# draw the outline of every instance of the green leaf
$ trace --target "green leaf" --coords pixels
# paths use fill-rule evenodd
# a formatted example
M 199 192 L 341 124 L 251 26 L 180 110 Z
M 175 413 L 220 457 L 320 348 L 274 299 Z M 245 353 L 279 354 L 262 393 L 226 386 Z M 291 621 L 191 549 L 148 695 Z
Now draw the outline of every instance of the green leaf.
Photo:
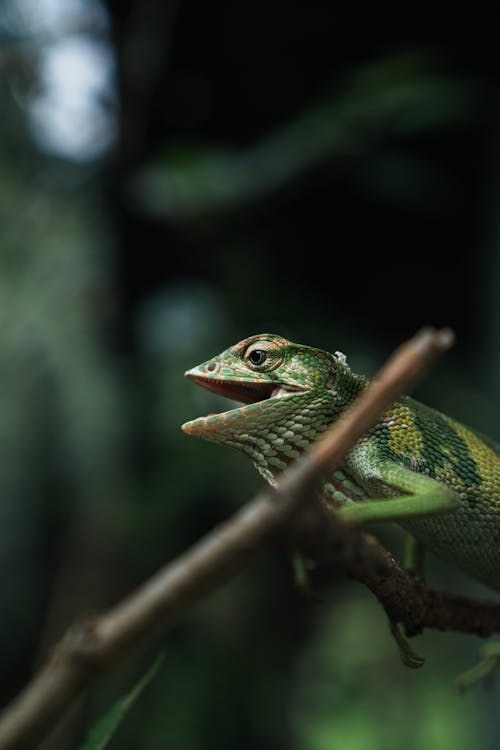
M 141 678 L 127 695 L 119 699 L 105 715 L 100 719 L 96 723 L 90 730 L 87 738 L 83 745 L 80 746 L 79 750 L 103 750 L 108 744 L 128 711 L 159 670 L 164 657 L 162 652 L 156 659 L 151 667 L 145 675 Z

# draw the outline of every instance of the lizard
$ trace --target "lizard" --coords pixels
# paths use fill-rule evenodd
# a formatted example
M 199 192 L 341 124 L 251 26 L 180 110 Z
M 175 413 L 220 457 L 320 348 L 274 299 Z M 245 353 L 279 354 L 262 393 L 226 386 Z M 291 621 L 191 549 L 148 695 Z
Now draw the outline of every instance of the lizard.
M 347 519 L 359 524 L 396 521 L 421 545 L 496 591 L 500 593 L 500 446 L 448 416 L 405 395 L 354 445 L 343 463 L 327 476 L 322 487 L 323 499 Z M 248 337 L 185 373 L 187 378 L 198 385 L 242 404 L 225 412 L 197 418 L 182 425 L 184 433 L 241 450 L 251 458 L 260 474 L 271 484 L 333 423 L 368 384 L 368 379 L 352 370 L 341 352 L 332 353 L 286 340 L 279 335 L 266 333 Z

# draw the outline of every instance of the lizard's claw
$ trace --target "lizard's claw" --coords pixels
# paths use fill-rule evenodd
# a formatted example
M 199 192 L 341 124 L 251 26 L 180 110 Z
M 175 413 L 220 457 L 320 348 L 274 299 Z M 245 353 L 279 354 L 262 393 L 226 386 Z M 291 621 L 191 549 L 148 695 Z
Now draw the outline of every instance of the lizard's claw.
M 311 600 L 320 601 L 320 599 L 315 592 L 313 585 L 311 582 L 310 570 L 314 569 L 315 565 L 314 561 L 305 557 L 301 552 L 296 550 L 292 552 L 291 558 L 291 562 L 293 570 L 293 577 L 295 585 L 301 592 L 304 596 Z
M 389 620 L 389 624 L 391 632 L 397 644 L 401 660 L 405 666 L 413 669 L 417 669 L 423 666 L 425 662 L 425 659 L 419 656 L 411 647 L 407 639 L 403 636 L 396 622 Z
M 464 691 L 474 684 L 482 681 L 486 684 L 493 682 L 493 677 L 494 673 L 500 666 L 500 643 L 496 642 L 484 644 L 480 649 L 481 660 L 470 669 L 460 674 L 455 681 L 457 686 L 460 691 Z

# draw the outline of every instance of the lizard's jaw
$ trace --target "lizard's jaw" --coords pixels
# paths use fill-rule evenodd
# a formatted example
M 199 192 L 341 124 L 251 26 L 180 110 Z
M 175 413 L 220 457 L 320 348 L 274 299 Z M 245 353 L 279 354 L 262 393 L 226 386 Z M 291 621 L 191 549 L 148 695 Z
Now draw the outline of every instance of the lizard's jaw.
M 245 405 L 220 413 L 197 418 L 182 425 L 182 430 L 189 435 L 208 437 L 208 433 L 222 429 L 225 424 L 232 422 L 240 417 L 244 419 L 256 415 L 256 411 L 271 407 L 272 403 L 284 398 L 289 398 L 300 393 L 302 389 L 278 383 L 261 382 L 257 381 L 229 380 L 204 376 L 189 371 L 185 376 L 198 385 L 208 390 Z

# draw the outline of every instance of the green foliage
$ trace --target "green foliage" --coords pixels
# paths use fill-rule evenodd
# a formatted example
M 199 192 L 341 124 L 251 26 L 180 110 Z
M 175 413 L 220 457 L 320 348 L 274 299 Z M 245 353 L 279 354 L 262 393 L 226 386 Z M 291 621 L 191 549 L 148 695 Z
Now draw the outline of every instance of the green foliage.
M 154 678 L 160 668 L 165 654 L 160 654 L 151 667 L 146 673 L 136 684 L 128 694 L 117 701 L 107 713 L 100 719 L 96 723 L 89 732 L 88 736 L 84 744 L 80 746 L 79 750 L 103 750 L 109 743 L 130 709 L 140 696 L 144 690 Z
M 343 86 L 326 93 L 323 98 L 278 131 L 267 135 L 255 144 L 244 149 L 204 149 L 182 144 L 170 149 L 162 161 L 145 170 L 136 183 L 136 195 L 142 206 L 156 215 L 165 216 L 174 221 L 185 221 L 219 212 L 230 212 L 255 200 L 267 200 L 277 191 L 284 189 L 319 165 L 335 179 L 354 180 L 379 195 L 387 195 L 409 203 L 431 201 L 448 188 L 445 174 L 421 159 L 416 160 L 396 147 L 388 149 L 386 141 L 447 128 L 470 117 L 471 93 L 468 88 L 451 77 L 437 72 L 422 56 L 407 55 L 368 65 L 350 76 Z M 341 162 L 346 153 L 357 163 L 346 172 Z

